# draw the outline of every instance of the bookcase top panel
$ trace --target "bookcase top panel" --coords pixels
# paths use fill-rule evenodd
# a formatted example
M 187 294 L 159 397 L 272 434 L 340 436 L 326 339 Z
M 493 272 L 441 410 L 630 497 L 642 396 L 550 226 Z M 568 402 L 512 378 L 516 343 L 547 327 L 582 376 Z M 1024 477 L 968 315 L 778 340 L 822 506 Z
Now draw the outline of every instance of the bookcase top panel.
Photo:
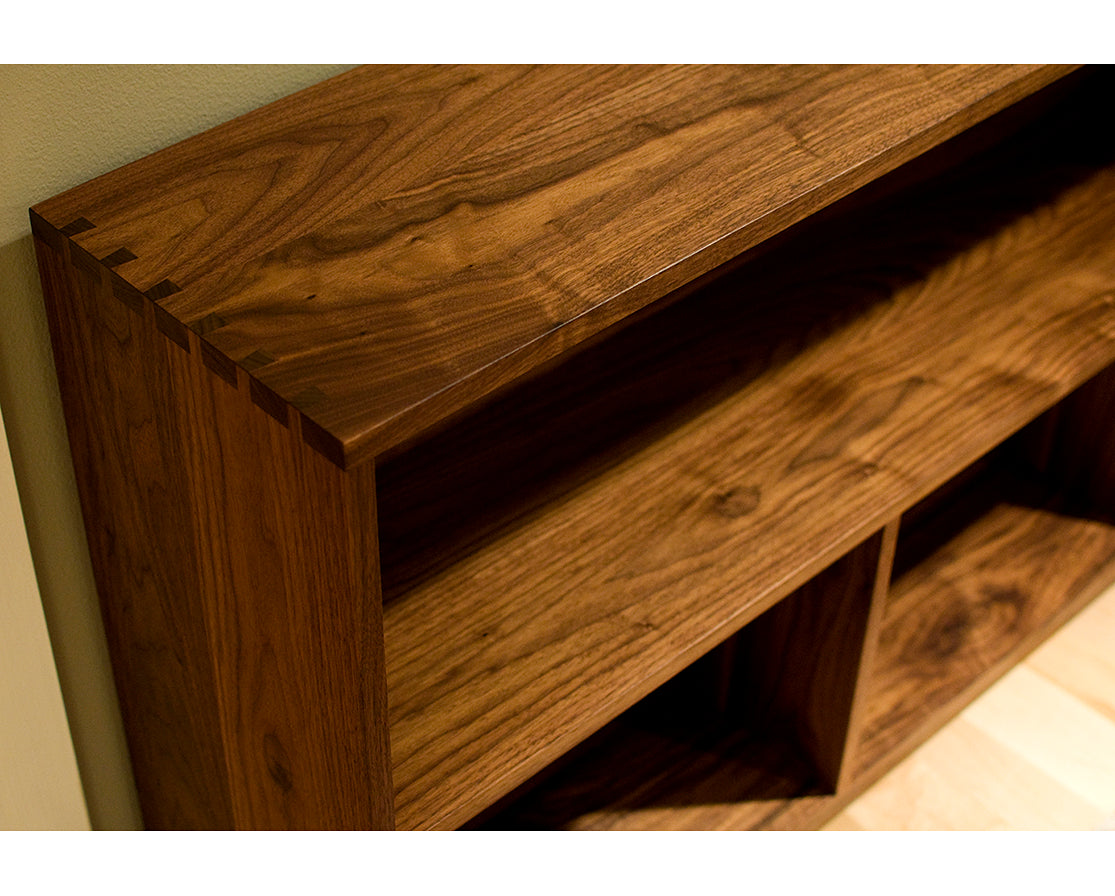
M 401 67 L 355 69 L 128 165 L 35 206 L 32 217 L 38 235 L 62 240 L 109 268 L 116 288 L 140 293 L 321 428 L 325 453 L 349 467 L 404 443 L 847 194 L 1070 72 L 1071 66 L 848 66 Z

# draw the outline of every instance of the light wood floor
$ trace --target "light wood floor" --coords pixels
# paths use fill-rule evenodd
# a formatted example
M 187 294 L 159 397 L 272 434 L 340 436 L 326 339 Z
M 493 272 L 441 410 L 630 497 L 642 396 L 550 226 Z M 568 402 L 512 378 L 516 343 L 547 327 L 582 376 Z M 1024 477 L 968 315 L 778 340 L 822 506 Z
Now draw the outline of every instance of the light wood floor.
M 1115 586 L 1100 597 L 926 743 L 828 824 L 826 830 L 1078 830 L 1115 829 Z

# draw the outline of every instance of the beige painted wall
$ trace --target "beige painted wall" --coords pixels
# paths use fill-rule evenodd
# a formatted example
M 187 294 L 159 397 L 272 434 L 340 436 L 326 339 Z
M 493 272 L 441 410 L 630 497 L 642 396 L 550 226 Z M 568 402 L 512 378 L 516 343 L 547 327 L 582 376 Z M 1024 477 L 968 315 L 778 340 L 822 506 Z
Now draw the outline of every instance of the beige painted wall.
M 87 829 L 89 822 L 43 616 L 42 608 L 18 501 L 2 417 L 0 416 L 0 773 L 0 830 L 41 829 Z
M 7 454 L 0 454 L 0 677 L 0 827 L 84 827 L 86 806 L 93 828 L 135 828 L 141 823 L 86 549 L 28 225 L 27 207 L 70 187 L 345 69 L 342 65 L 291 66 L 0 66 L 0 400 L 17 490 L 4 487 L 8 471 Z M 73 745 L 71 749 L 58 698 L 59 682 Z M 82 786 L 79 791 L 74 774 L 75 754 Z M 27 563 L 28 543 L 35 574 Z

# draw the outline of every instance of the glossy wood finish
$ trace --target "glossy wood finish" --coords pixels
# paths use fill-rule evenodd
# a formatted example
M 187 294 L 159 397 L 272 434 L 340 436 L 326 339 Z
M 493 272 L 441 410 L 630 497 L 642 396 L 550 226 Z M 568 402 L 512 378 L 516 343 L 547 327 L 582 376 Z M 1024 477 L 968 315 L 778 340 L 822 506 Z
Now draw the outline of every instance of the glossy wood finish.
M 138 774 L 150 824 L 207 827 L 451 827 L 493 819 L 592 827 L 813 825 L 835 811 L 1115 572 L 1108 521 L 1111 370 L 1115 355 L 1115 150 L 1101 136 L 1094 109 L 1110 91 L 1104 75 L 1075 75 L 996 115 L 1061 76 L 1066 68 L 503 68 L 371 69 L 349 74 L 36 206 L 32 214 L 77 473 Z M 915 645 L 922 625 L 949 625 L 948 577 L 972 574 L 970 609 L 978 617 L 1008 546 L 1023 550 L 1037 594 L 1018 598 L 1018 624 L 988 626 L 996 654 L 952 665 Z M 967 524 L 963 509 L 986 482 L 981 457 L 1054 407 L 1008 449 L 1030 479 L 1053 483 L 1069 496 Z M 965 557 L 937 560 L 929 524 L 935 507 Z M 923 673 L 946 682 L 922 699 Z
M 1109 524 L 1064 516 L 1048 509 L 1025 507 L 1001 501 L 896 584 L 888 602 L 876 667 L 872 672 L 858 777 L 859 790 L 875 781 L 1097 595 L 1115 576 L 1115 530 Z
M 775 827 L 797 823 L 800 803 L 823 803 L 823 795 L 837 792 L 864 645 L 875 638 L 876 592 L 888 582 L 897 526 L 874 535 L 762 615 L 736 636 L 671 680 L 585 745 L 584 756 L 532 787 L 505 812 L 486 822 L 494 828 L 557 827 L 576 829 L 734 828 Z
M 800 802 L 820 793 L 810 761 L 792 737 L 776 730 L 733 729 L 722 724 L 686 725 L 682 730 L 665 723 L 649 724 L 623 718 L 590 742 L 591 758 L 570 764 L 535 794 L 527 795 L 510 812 L 487 821 L 485 828 L 497 830 L 542 829 L 591 830 L 685 830 L 777 828 L 782 815 Z
M 899 576 L 890 590 L 871 682 L 859 762 L 861 774 L 913 747 L 969 702 L 972 696 L 1004 672 L 1106 586 L 1115 574 L 1115 518 L 1108 507 L 1081 506 L 1079 493 L 1071 488 L 1091 469 L 1105 477 L 1114 441 L 1091 442 L 1087 450 L 1098 463 L 1085 468 L 1053 468 L 1046 484 L 1016 469 L 1010 457 L 983 466 L 941 510 L 933 505 L 903 542 L 912 557 L 898 557 Z M 1093 430 L 1096 393 L 1109 393 L 1115 377 L 1110 369 L 1052 411 L 1048 420 L 1057 425 L 1059 442 L 1076 445 L 1080 427 Z
M 650 403 L 653 411 L 570 469 L 548 469 L 539 502 L 515 492 L 506 521 L 479 539 L 466 511 L 463 536 L 454 528 L 460 506 L 449 500 L 448 531 L 428 574 L 406 552 L 385 550 L 385 629 L 398 821 L 401 826 L 454 825 L 525 780 L 730 632 L 738 628 L 1115 359 L 1115 309 L 1105 288 L 1115 285 L 1115 250 L 1106 238 L 1115 224 L 1115 169 L 1084 166 L 1074 155 L 1039 178 L 1025 165 L 1041 139 L 980 161 L 968 171 L 838 225 L 716 284 L 572 369 L 541 381 L 536 398 L 512 397 L 497 415 L 539 435 L 519 454 L 497 427 L 453 430 L 445 443 L 458 446 L 464 491 L 491 464 L 495 478 L 514 479 L 552 446 L 578 442 L 632 395 Z M 398 521 L 410 506 L 437 508 L 444 504 L 388 496 L 458 492 L 447 466 L 418 464 L 450 475 L 420 485 L 402 465 L 399 483 L 381 479 L 384 502 Z M 543 407 L 564 388 L 577 397 L 574 408 L 534 419 L 509 413 L 507 407 Z M 624 365 L 610 394 L 612 368 L 596 363 L 608 351 Z
M 852 764 L 848 755 L 855 744 L 868 685 L 864 669 L 871 669 L 899 530 L 895 521 L 773 607 L 741 632 L 737 648 L 751 695 L 753 725 L 760 729 L 790 727 L 811 758 L 815 776 L 824 791 L 835 793 L 850 780 Z
M 233 386 L 204 364 L 197 339 L 191 334 L 184 349 L 158 329 L 149 302 L 133 309 L 113 295 L 106 271 L 91 270 L 41 241 L 36 241 L 81 499 L 128 735 L 146 823 L 150 827 L 235 828 L 383 827 L 392 825 L 374 509 L 370 478 L 347 476 L 302 442 L 296 415 L 280 422 L 253 403 L 246 379 Z
M 1038 467 L 1045 477 L 1057 483 L 1065 492 L 1069 504 L 1080 512 L 1110 521 L 1115 520 L 1115 465 L 1109 461 L 1115 454 L 1115 376 L 1115 369 L 1110 368 L 1076 391 L 1050 414 L 1048 424 L 1044 426 L 1043 453 L 1037 460 Z
M 1115 812 L 1115 718 L 1115 588 L 1109 589 L 869 790 L 825 826 L 825 830 L 1097 830 L 1112 830 Z
M 352 72 L 42 203 L 35 212 L 98 259 L 107 259 L 122 282 L 149 296 L 329 433 L 321 447 L 340 464 L 360 463 L 432 426 L 682 285 L 1064 74 L 1068 67 L 886 67 L 378 68 Z
M 899 561 L 910 567 L 887 593 L 885 576 L 875 581 L 877 609 L 886 611 L 878 632 L 878 655 L 864 662 L 862 719 L 863 741 L 856 760 L 833 787 L 823 753 L 806 754 L 801 726 L 814 711 L 809 700 L 797 702 L 798 716 L 760 716 L 740 725 L 706 709 L 715 684 L 692 669 L 672 680 L 665 700 L 661 689 L 585 745 L 584 754 L 513 801 L 511 808 L 485 822 L 488 828 L 651 829 L 781 829 L 818 826 L 862 792 L 1094 597 L 1115 575 L 1115 528 L 1110 524 L 1063 514 L 1059 496 L 1003 468 L 982 464 L 942 501 L 927 501 L 929 519 L 905 541 L 915 555 Z M 840 563 L 751 624 L 731 645 L 735 659 L 761 648 L 771 633 L 807 642 L 802 628 L 785 625 L 797 599 L 842 594 Z M 787 675 L 762 674 L 770 667 L 754 663 L 735 683 L 744 705 L 795 695 L 795 683 L 811 680 L 793 667 L 795 655 L 771 647 L 768 656 L 786 659 Z M 831 667 L 844 673 L 862 665 L 856 657 Z M 803 651 L 799 660 L 808 667 L 819 661 Z M 837 730 L 849 716 L 833 712 Z M 842 640 L 830 631 L 828 641 L 835 648 Z M 927 556 L 920 556 L 933 541 L 940 545 Z M 821 627 L 819 618 L 803 628 Z

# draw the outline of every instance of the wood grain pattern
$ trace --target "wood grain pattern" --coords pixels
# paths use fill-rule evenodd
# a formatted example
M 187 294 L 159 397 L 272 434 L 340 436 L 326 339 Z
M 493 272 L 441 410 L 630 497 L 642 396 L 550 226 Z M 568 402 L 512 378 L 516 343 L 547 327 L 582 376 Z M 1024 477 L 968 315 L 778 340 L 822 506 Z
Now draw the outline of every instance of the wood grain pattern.
M 991 578 L 1040 583 L 1019 605 L 1022 622 L 994 632 L 995 614 L 980 611 L 977 597 L 967 613 L 973 624 L 951 628 L 953 640 L 967 643 L 944 661 L 905 642 L 898 668 L 871 669 L 862 680 L 885 686 L 904 670 L 908 712 L 922 724 L 900 724 L 887 752 L 879 748 L 880 705 L 895 694 L 868 691 L 866 758 L 853 776 L 846 774 L 832 797 L 815 765 L 806 761 L 793 727 L 766 724 L 726 725 L 722 716 L 708 717 L 709 674 L 694 676 L 694 667 L 671 680 L 667 710 L 689 707 L 681 719 L 662 712 L 661 689 L 586 744 L 584 754 L 484 825 L 493 828 L 552 827 L 625 830 L 793 829 L 818 826 L 878 780 L 900 758 L 939 726 L 943 709 L 933 685 L 952 692 L 944 712 L 953 714 L 1090 598 L 1115 570 L 1115 532 L 1108 526 L 1029 507 L 995 507 L 988 518 L 979 514 L 999 498 L 1037 491 L 982 463 L 976 477 L 962 477 L 963 488 L 943 490 L 962 534 L 918 562 L 898 584 L 895 597 L 904 607 L 891 606 L 881 663 L 895 660 L 894 630 L 943 631 L 957 615 L 940 610 L 962 581 L 973 596 L 986 591 Z M 853 821 L 870 828 L 939 828 L 951 818 L 965 819 L 962 829 L 1009 827 L 997 812 L 1005 806 L 1016 827 L 1082 827 L 1081 819 L 1102 820 L 1102 813 L 1057 782 L 1079 779 L 1078 771 L 1059 764 L 1049 779 L 1038 769 L 1019 770 L 1022 760 L 989 739 L 978 726 L 986 711 L 941 742 L 938 736 L 925 748 L 936 752 L 905 771 L 905 784 L 888 780 L 879 793 L 856 802 Z M 777 625 L 787 599 L 743 630 L 732 647 L 739 657 Z M 1081 630 L 1086 617 L 1104 608 L 1092 606 L 1056 637 L 1060 639 L 1079 631 L 1077 638 L 1102 666 L 1107 655 L 1094 633 Z M 967 788 L 960 792 L 935 766 L 969 766 Z M 1044 655 L 1058 656 L 1050 643 L 1027 661 L 1040 667 Z M 1035 816 L 1033 788 L 1045 788 L 1046 802 Z M 923 576 L 938 586 L 906 589 Z M 1038 761 L 1056 763 L 1056 749 L 1040 754 Z M 743 675 L 738 685 L 747 694 L 755 682 Z M 920 555 L 925 540 L 916 537 L 908 544 Z M 1027 780 L 1027 799 L 1020 799 L 1018 780 Z M 1071 680 L 1068 663 L 1051 667 Z M 960 669 L 962 655 L 979 659 Z M 904 801 L 888 809 L 888 794 Z M 991 547 L 980 538 L 994 532 Z M 1105 700 L 1102 688 L 1090 697 Z M 936 499 L 926 506 L 940 512 Z M 843 815 L 836 827 L 849 827 Z M 921 661 L 916 677 L 908 672 Z
M 1008 153 L 975 167 L 975 175 L 929 189 L 809 245 L 811 264 L 719 284 L 713 306 L 715 335 L 701 342 L 684 329 L 685 349 L 667 339 L 662 359 L 665 366 L 728 361 L 727 372 L 692 403 L 593 457 L 582 471 L 475 544 L 454 564 L 423 576 L 405 569 L 406 589 L 390 586 L 384 621 L 399 826 L 452 825 L 512 788 L 747 621 L 1115 359 L 1115 255 L 1106 236 L 1114 223 L 1115 172 L 1075 158 L 1047 181 Z M 654 375 L 640 381 L 627 370 L 621 388 L 653 395 Z M 749 304 L 731 321 L 732 296 L 746 296 Z
M 867 676 L 862 671 L 871 668 L 898 535 L 897 521 L 892 523 L 759 617 L 740 632 L 738 649 L 752 696 L 753 728 L 790 727 L 813 761 L 818 782 L 828 792 L 837 792 L 850 776 L 852 765 L 849 759 L 857 744 L 860 706 L 865 700 Z
M 1073 507 L 1081 513 L 1115 521 L 1115 464 L 1110 463 L 1115 451 L 1115 368 L 1111 368 L 1091 380 L 1058 405 L 1047 429 L 1045 454 L 1040 469 L 1066 492 Z
M 429 828 L 481 821 L 514 793 L 513 818 L 586 827 L 813 825 L 838 809 L 1115 575 L 1110 408 L 1115 392 L 1115 154 L 1097 111 L 1110 95 L 1110 74 L 1063 76 L 1073 67 L 509 67 L 367 68 L 314 88 L 36 206 L 31 217 L 86 523 L 145 810 L 151 826 Z M 997 453 L 978 460 L 1050 408 L 1056 408 Z M 880 591 L 893 555 L 897 585 L 885 602 Z
M 253 403 L 245 380 L 233 387 L 203 364 L 196 336 L 185 350 L 158 329 L 148 301 L 134 309 L 114 296 L 106 268 L 92 273 L 37 239 L 58 372 L 93 560 L 146 823 L 152 827 L 251 828 L 392 826 L 390 778 L 385 727 L 381 622 L 375 544 L 374 494 L 369 473 L 353 479 L 303 444 L 294 412 L 281 422 Z
M 801 813 L 797 803 L 824 805 L 821 795 L 837 791 L 864 643 L 874 633 L 868 621 L 889 578 L 896 526 L 876 534 L 745 627 L 739 634 L 675 677 L 583 746 L 583 755 L 544 781 L 486 824 L 498 828 L 651 829 L 778 828 Z
M 1108 744 L 1115 729 L 1115 669 L 1115 588 L 1110 588 L 884 777 L 824 828 L 973 830 L 997 827 L 1014 830 L 1111 830 L 1115 804 L 1105 797 L 1115 776 L 1115 765 L 1102 758 L 1113 754 Z M 1103 713 L 1102 721 L 1084 707 Z
M 1017 482 L 1010 473 L 991 470 L 983 483 L 972 485 L 951 512 L 955 534 L 902 575 L 891 588 L 867 705 L 858 774 L 872 774 L 876 764 L 891 763 L 918 744 L 1104 588 L 1115 571 L 1115 529 L 1110 524 L 1060 513 L 1055 498 L 1033 482 Z
M 1028 140 L 1029 152 L 996 153 L 959 182 L 930 188 L 954 198 L 942 200 L 933 195 L 881 206 L 853 197 L 817 216 L 773 254 L 749 259 L 744 269 L 722 271 L 695 294 L 688 288 L 670 296 L 678 305 L 610 334 L 605 341 L 573 356 L 557 370 L 532 379 L 442 432 L 378 464 L 384 520 L 380 543 L 390 578 L 385 584 L 387 598 L 472 550 L 494 532 L 570 490 L 699 413 L 765 371 L 773 356 L 818 350 L 825 336 L 894 292 L 926 278 L 951 256 L 1008 224 L 1029 205 L 1040 204 L 1078 176 L 1071 163 L 1057 176 L 1033 179 L 1028 156 L 1043 155 L 1053 164 L 1058 154 Z M 938 171 L 955 159 L 957 147 L 952 144 L 917 160 Z M 876 199 L 911 179 L 905 169 L 871 186 Z M 983 143 L 1000 129 L 998 119 L 987 136 L 978 129 L 965 135 L 964 145 Z M 1041 126 L 1060 130 L 1057 120 Z
M 129 394 L 125 403 L 114 392 L 118 388 L 141 392 L 145 378 L 140 351 L 126 351 L 130 341 L 145 332 L 141 318 L 117 299 L 100 310 L 99 279 L 66 267 L 67 258 L 36 239 L 36 249 L 89 546 L 101 596 L 120 581 L 125 589 L 113 607 L 101 603 L 125 724 L 139 735 L 128 740 L 147 827 L 229 828 L 233 823 L 231 793 L 218 783 L 225 777 L 225 752 L 221 738 L 214 672 L 209 662 L 201 595 L 196 572 L 191 576 L 193 547 L 187 502 L 174 499 L 186 491 L 185 471 L 168 462 L 158 448 L 158 424 L 163 407 L 174 407 L 161 380 L 152 378 L 144 394 Z M 120 489 L 123 482 L 158 482 L 144 500 Z M 153 352 L 164 351 L 165 339 L 153 338 L 146 347 Z M 126 411 L 122 419 L 94 412 L 98 407 L 108 410 Z M 148 438 L 136 438 L 146 422 Z
M 341 463 L 352 466 L 420 433 L 705 272 L 1063 75 L 1070 67 L 888 67 L 399 68 L 352 72 L 42 203 L 35 211 L 55 229 L 80 218 L 96 225 L 70 237 L 95 258 L 135 256 L 113 268 L 121 278 L 199 332 L 226 357 L 238 364 L 262 351 L 272 359 L 252 375 L 321 425 Z
M 777 827 L 777 819 L 793 804 L 820 792 L 811 762 L 794 740 L 773 729 L 760 732 L 717 725 L 679 730 L 666 725 L 621 719 L 590 742 L 591 759 L 573 763 L 547 783 L 541 792 L 529 796 L 510 811 L 488 821 L 483 827 L 500 830 L 558 829 L 579 830 L 684 830 L 751 829 Z

